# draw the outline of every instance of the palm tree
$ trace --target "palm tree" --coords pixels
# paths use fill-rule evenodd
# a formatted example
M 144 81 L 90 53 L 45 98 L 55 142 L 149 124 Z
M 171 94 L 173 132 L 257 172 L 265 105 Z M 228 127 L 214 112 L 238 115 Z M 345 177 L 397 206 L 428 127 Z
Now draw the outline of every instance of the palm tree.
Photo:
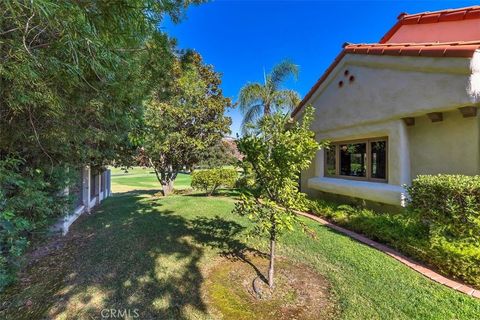
M 270 74 L 264 76 L 264 83 L 248 83 L 240 90 L 239 97 L 239 107 L 244 116 L 242 124 L 242 130 L 245 134 L 249 124 L 254 123 L 262 117 L 280 111 L 291 111 L 300 102 L 300 96 L 296 91 L 287 89 L 282 89 L 281 85 L 289 76 L 293 76 L 296 80 L 298 76 L 298 66 L 287 60 L 285 60 L 274 66 Z

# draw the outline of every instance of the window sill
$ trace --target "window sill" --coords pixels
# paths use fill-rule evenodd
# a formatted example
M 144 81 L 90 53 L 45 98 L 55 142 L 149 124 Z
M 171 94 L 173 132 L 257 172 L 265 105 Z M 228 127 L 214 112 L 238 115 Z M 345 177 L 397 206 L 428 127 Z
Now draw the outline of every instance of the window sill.
M 368 178 L 360 176 L 356 176 L 338 175 L 326 175 L 325 178 L 331 178 L 338 179 L 351 180 L 367 182 L 386 183 L 388 183 L 388 180 L 379 178 Z
M 388 184 L 383 182 L 377 182 L 360 180 L 324 177 L 315 177 L 308 180 L 308 187 L 316 190 L 369 200 L 372 201 L 403 206 L 405 205 L 406 191 L 402 186 Z

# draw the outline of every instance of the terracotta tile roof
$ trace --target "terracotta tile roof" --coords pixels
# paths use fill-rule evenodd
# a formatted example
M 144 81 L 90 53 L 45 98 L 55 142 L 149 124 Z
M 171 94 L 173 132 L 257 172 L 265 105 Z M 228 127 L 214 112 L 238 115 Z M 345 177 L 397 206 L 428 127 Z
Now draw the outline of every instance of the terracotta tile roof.
M 432 12 L 427 12 L 409 15 L 405 13 L 400 14 L 398 18 L 398 22 L 386 33 L 379 43 L 369 44 L 346 44 L 344 48 L 320 78 L 314 85 L 300 103 L 294 110 L 291 115 L 295 116 L 312 96 L 317 89 L 325 80 L 346 54 L 356 54 L 402 56 L 433 57 L 452 57 L 467 58 L 472 57 L 476 50 L 480 50 L 480 40 L 476 41 L 440 42 L 418 43 L 386 43 L 401 26 L 405 24 L 421 24 L 470 19 L 480 19 L 480 6 L 473 6 L 464 8 L 444 10 Z
M 472 57 L 474 52 L 478 49 L 480 49 L 480 40 L 478 41 L 450 42 L 448 43 L 409 43 L 367 44 L 350 44 L 345 46 L 344 49 L 345 53 L 360 54 L 382 55 L 403 56 L 416 56 L 439 57 Z
M 386 43 L 396 32 L 403 25 L 422 24 L 442 22 L 463 20 L 472 19 L 480 19 L 480 6 L 472 6 L 463 8 L 443 10 L 431 12 L 426 12 L 415 14 L 409 14 L 403 13 L 398 16 L 398 20 L 396 24 L 383 36 L 379 43 Z
M 292 117 L 296 115 L 311 97 L 318 88 L 325 80 L 346 54 L 378 55 L 401 56 L 439 57 L 458 57 L 467 58 L 472 57 L 475 51 L 480 49 L 480 40 L 478 41 L 442 43 L 420 43 L 382 44 L 347 44 L 337 57 L 311 89 L 292 113 Z

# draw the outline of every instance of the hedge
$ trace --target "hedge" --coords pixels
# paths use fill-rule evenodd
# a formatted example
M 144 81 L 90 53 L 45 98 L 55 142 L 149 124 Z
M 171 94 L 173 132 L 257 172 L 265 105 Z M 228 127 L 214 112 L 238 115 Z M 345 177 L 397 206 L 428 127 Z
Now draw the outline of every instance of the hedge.
M 410 199 L 409 205 L 411 209 L 416 211 L 421 215 L 422 219 L 430 225 L 432 231 L 456 238 L 467 238 L 472 237 L 480 241 L 480 176 L 446 175 L 422 175 L 417 177 L 407 189 Z

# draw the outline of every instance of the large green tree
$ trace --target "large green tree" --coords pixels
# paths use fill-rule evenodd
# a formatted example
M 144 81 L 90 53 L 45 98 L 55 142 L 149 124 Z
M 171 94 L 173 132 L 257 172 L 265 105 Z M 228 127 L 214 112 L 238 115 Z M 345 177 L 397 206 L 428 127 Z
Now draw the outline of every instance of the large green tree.
M 264 83 L 248 83 L 240 90 L 239 97 L 239 107 L 244 116 L 242 124 L 242 131 L 246 133 L 249 126 L 253 124 L 263 116 L 269 115 L 278 111 L 290 111 L 300 102 L 300 96 L 296 91 L 282 88 L 282 85 L 288 78 L 293 76 L 296 80 L 298 76 L 298 66 L 290 61 L 286 60 L 274 66 L 270 73 L 264 75 Z
M 280 235 L 293 229 L 295 225 L 300 223 L 295 212 L 305 201 L 305 195 L 298 190 L 298 183 L 300 172 L 308 168 L 315 153 L 322 145 L 315 140 L 315 134 L 309 129 L 313 118 L 313 109 L 309 105 L 306 109 L 301 123 L 291 123 L 289 116 L 278 113 L 264 117 L 260 120 L 258 130 L 245 136 L 238 141 L 239 150 L 244 154 L 244 166 L 251 168 L 255 182 L 236 204 L 234 212 L 246 216 L 253 221 L 253 234 L 260 236 L 266 235 L 270 242 L 270 261 L 268 275 L 269 286 L 274 287 L 274 268 L 276 243 Z
M 141 113 L 141 102 L 149 91 L 149 77 L 145 77 L 144 63 L 152 61 L 151 56 L 155 53 L 155 59 L 164 63 L 169 59 L 171 43 L 167 36 L 158 31 L 157 26 L 164 14 L 170 14 L 175 21 L 181 16 L 183 7 L 189 2 L 176 0 L 82 1 L 65 1 L 40 0 L 36 1 L 1 1 L 0 6 L 0 58 L 0 153 L 5 154 L 16 154 L 26 160 L 27 164 L 39 167 L 50 167 L 64 163 L 71 165 L 86 164 L 101 165 L 114 159 L 118 161 L 121 154 L 130 149 L 129 135 L 136 125 Z
M 214 71 L 212 66 L 204 64 L 200 55 L 192 51 L 188 51 L 176 60 L 173 68 L 165 83 L 160 84 L 145 107 L 145 115 L 146 131 L 143 145 L 144 151 L 156 173 L 158 179 L 162 186 L 163 194 L 168 195 L 173 189 L 173 183 L 180 171 L 192 169 L 205 155 L 205 151 L 219 143 L 224 135 L 228 133 L 231 119 L 224 115 L 225 110 L 232 106 L 229 98 L 224 97 L 220 87 L 221 81 L 220 74 Z
M 227 138 L 224 138 L 216 144 L 209 148 L 204 150 L 201 156 L 201 160 L 197 165 L 201 168 L 220 168 L 224 166 L 236 166 L 241 156 L 238 151 L 235 140 Z
M 74 171 L 84 164 L 98 169 L 110 163 L 125 164 L 130 162 L 143 126 L 143 102 L 161 77 L 166 75 L 174 60 L 173 41 L 157 27 L 163 17 L 169 14 L 175 22 L 180 19 L 186 6 L 197 0 L 81 0 L 77 1 L 57 0 L 0 1 L 0 268 L 0 289 L 11 280 L 10 273 L 24 247 L 29 232 L 69 209 L 67 199 L 60 191 L 76 182 Z

